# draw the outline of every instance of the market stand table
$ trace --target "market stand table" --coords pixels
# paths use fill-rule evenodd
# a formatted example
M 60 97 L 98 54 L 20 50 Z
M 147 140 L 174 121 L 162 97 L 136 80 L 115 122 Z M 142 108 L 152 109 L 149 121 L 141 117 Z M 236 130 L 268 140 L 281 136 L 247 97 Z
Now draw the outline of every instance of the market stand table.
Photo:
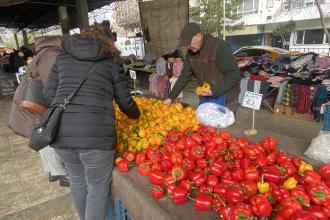
M 124 65 L 124 68 L 128 70 L 132 70 L 136 71 L 137 81 L 144 85 L 147 84 L 148 84 L 149 79 L 149 75 L 155 72 L 156 72 L 156 68 L 154 67 L 145 68 L 141 68 L 133 67 L 133 65 Z
M 192 201 L 188 201 L 187 203 L 180 205 L 174 205 L 170 197 L 166 196 L 159 200 L 154 200 L 151 195 L 151 186 L 148 177 L 140 176 L 137 171 L 136 166 L 127 173 L 122 173 L 115 169 L 113 171 L 111 193 L 113 198 L 122 200 L 124 205 L 127 210 L 130 217 L 134 220 L 206 220 L 219 219 L 220 217 L 215 213 L 210 211 L 206 212 L 202 212 L 194 210 Z

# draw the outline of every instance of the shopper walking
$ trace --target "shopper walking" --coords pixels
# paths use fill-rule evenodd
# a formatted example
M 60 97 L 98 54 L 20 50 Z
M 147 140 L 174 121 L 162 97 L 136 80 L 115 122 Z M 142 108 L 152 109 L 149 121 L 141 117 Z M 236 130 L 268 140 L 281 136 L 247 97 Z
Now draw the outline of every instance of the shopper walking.
M 63 52 L 61 45 L 62 41 L 62 36 L 48 36 L 36 39 L 35 46 L 36 55 L 28 66 L 26 72 L 26 76 L 19 85 L 16 90 L 12 104 L 8 124 L 11 129 L 16 133 L 27 138 L 30 138 L 32 131 L 38 123 L 40 117 L 19 106 L 27 86 L 27 79 L 31 79 L 35 81 L 45 83 L 48 77 L 50 70 L 55 62 L 57 55 Z M 69 183 L 66 170 L 63 163 L 53 149 L 48 146 L 39 151 L 44 171 L 46 172 L 49 177 L 49 181 L 52 182 L 60 180 L 60 186 L 68 186 Z
M 109 194 L 113 166 L 116 140 L 115 116 L 113 102 L 114 100 L 122 111 L 131 118 L 139 118 L 140 112 L 131 96 L 127 80 L 123 69 L 118 65 L 121 61 L 120 53 L 114 45 L 110 28 L 103 25 L 94 25 L 87 28 L 80 36 L 76 35 L 68 38 L 63 42 L 64 54 L 58 56 L 44 89 L 45 96 L 52 105 L 58 105 L 63 103 L 64 99 L 74 91 L 90 70 L 94 70 L 64 110 L 56 138 L 51 145 L 63 160 L 69 173 L 71 194 L 81 220 L 105 220 L 106 206 Z

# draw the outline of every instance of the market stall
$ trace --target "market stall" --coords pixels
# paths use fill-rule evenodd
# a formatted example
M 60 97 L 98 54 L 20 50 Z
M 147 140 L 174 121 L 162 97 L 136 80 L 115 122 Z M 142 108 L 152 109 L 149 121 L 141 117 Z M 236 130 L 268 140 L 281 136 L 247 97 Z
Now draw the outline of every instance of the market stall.
M 330 57 L 326 56 L 321 56 L 314 53 L 307 53 L 303 54 L 290 56 L 291 55 L 283 55 L 279 57 L 274 61 L 270 60 L 267 53 L 256 59 L 247 58 L 238 62 L 240 68 L 247 80 L 242 80 L 241 87 L 247 89 L 248 85 L 248 81 L 260 81 L 268 83 L 269 91 L 264 98 L 265 105 L 275 113 L 273 114 L 289 117 L 307 120 L 313 120 L 320 121 L 321 117 L 320 112 L 320 106 L 328 101 L 329 93 L 330 63 Z M 273 100 L 269 102 L 269 98 L 273 98 Z
M 116 158 L 116 169 L 113 173 L 112 196 L 122 200 L 133 219 L 249 219 L 253 218 L 284 219 L 301 219 L 305 217 L 309 219 L 328 219 L 330 215 L 330 165 L 323 165 L 317 170 L 301 158 L 288 155 L 283 151 L 277 150 L 277 140 L 272 137 L 265 137 L 259 142 L 250 142 L 247 138 L 234 136 L 225 130 L 201 125 L 195 118 L 195 111 L 189 107 L 185 108 L 179 104 L 163 105 L 159 100 L 134 97 L 142 113 L 140 120 L 130 120 L 117 110 L 118 150 L 122 152 L 121 156 Z

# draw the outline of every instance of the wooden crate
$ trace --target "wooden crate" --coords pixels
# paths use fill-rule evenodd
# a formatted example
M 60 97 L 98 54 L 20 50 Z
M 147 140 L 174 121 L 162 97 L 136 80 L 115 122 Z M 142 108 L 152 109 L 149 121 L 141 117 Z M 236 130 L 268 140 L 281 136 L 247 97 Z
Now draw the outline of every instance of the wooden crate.
M 293 107 L 292 106 L 288 106 L 281 104 L 275 104 L 274 109 L 274 114 L 286 117 L 294 118 L 303 120 L 312 121 L 313 121 L 313 117 L 312 113 L 296 113 Z

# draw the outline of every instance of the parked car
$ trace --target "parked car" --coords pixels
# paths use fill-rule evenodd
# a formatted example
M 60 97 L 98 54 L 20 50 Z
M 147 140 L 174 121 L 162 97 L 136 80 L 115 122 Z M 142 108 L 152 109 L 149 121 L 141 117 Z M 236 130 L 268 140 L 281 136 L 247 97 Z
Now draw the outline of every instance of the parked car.
M 248 47 L 243 47 L 234 52 L 234 54 L 236 58 L 237 61 L 244 60 L 248 58 L 256 60 L 257 59 L 263 55 L 263 54 L 268 53 L 270 57 L 272 60 L 273 61 L 278 57 L 281 55 L 285 55 L 286 54 L 291 55 L 295 55 L 298 53 L 295 51 L 290 51 L 283 49 L 274 47 L 266 46 L 246 46 Z

